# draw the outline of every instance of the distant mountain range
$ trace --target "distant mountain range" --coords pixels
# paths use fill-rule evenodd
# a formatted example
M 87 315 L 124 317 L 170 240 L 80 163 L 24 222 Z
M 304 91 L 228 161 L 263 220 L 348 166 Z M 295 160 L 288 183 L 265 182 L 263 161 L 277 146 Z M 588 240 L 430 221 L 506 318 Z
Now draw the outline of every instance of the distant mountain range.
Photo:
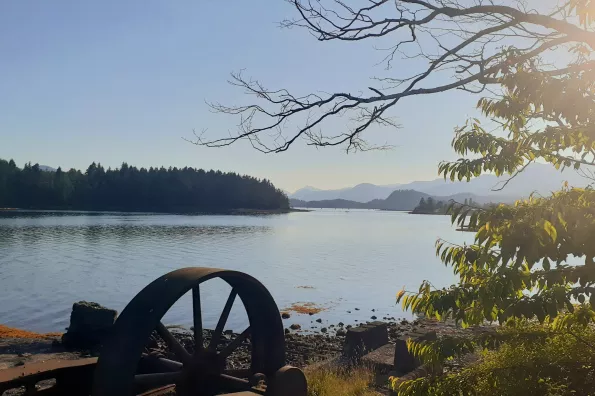
M 469 194 L 469 196 L 477 196 L 477 202 L 486 201 L 506 201 L 526 197 L 533 192 L 548 196 L 551 191 L 559 190 L 566 180 L 571 186 L 583 187 L 589 184 L 589 180 L 585 179 L 572 169 L 567 169 L 563 172 L 558 171 L 552 166 L 548 164 L 533 164 L 518 176 L 509 182 L 507 186 L 501 191 L 493 191 L 509 178 L 505 177 L 498 178 L 493 175 L 483 175 L 473 179 L 469 182 L 452 182 L 439 179 L 428 181 L 417 181 L 405 184 L 377 185 L 366 183 L 357 185 L 353 187 L 335 190 L 323 190 L 310 187 L 305 187 L 289 195 L 290 198 L 305 201 L 342 200 L 365 203 L 375 200 L 385 200 L 396 190 L 412 190 L 435 197 L 449 197 L 459 194 Z
M 438 201 L 442 201 L 446 203 L 452 201 L 463 202 L 467 199 L 471 199 L 479 204 L 483 204 L 493 202 L 512 202 L 515 198 L 502 196 L 492 197 L 474 195 L 476 194 L 463 193 L 446 196 L 435 196 L 414 190 L 395 190 L 385 199 L 377 199 L 364 203 L 350 200 L 340 199 L 309 201 L 300 200 L 292 198 L 290 200 L 290 207 L 309 208 L 333 208 L 356 209 L 371 209 L 384 210 L 407 211 L 413 210 L 419 203 L 422 198 L 426 199 L 431 197 Z

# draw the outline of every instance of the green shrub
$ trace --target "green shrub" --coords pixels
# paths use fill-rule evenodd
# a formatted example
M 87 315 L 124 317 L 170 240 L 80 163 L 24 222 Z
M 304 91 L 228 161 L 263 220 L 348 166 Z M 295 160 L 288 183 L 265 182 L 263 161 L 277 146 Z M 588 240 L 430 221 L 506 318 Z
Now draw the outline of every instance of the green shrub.
M 508 395 L 512 396 L 545 395 L 550 396 L 573 395 L 578 396 L 595 394 L 595 332 L 592 327 L 557 331 L 550 326 L 533 324 L 513 329 L 505 329 L 506 341 L 493 351 L 482 351 L 480 361 L 455 373 L 433 378 L 424 378 L 403 383 L 396 390 L 400 396 L 421 395 Z

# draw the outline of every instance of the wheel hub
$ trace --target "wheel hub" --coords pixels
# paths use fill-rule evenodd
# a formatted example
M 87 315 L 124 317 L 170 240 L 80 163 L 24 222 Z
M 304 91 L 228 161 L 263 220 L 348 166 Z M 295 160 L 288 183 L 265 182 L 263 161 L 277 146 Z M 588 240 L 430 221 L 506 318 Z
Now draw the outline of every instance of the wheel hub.
M 185 364 L 182 369 L 182 373 L 180 381 L 176 384 L 177 394 L 185 396 L 204 395 L 215 395 L 219 387 L 219 379 L 225 368 L 225 360 L 220 359 L 217 353 L 205 349 L 196 351 L 189 364 Z

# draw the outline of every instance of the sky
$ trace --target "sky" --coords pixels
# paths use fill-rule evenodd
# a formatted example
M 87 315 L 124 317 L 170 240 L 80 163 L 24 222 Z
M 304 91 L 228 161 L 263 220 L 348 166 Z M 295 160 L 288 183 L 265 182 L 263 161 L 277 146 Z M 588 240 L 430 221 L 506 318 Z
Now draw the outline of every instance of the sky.
M 261 154 L 244 141 L 223 149 L 194 146 L 183 138 L 193 138 L 193 130 L 206 130 L 209 137 L 226 136 L 237 123 L 237 118 L 211 112 L 205 101 L 217 101 L 229 104 L 246 102 L 245 93 L 227 83 L 230 72 L 244 70 L 244 74 L 261 80 L 269 88 L 285 88 L 298 94 L 320 91 L 345 91 L 357 93 L 371 85 L 370 77 L 387 73 L 379 63 L 385 55 L 371 43 L 318 42 L 303 29 L 279 29 L 279 21 L 295 16 L 295 10 L 283 1 L 252 0 L 204 1 L 106 0 L 98 1 L 62 0 L 42 1 L 0 1 L 0 158 L 14 159 L 20 167 L 28 161 L 54 167 L 85 169 L 93 160 L 107 167 L 117 167 L 123 162 L 140 167 L 161 166 L 193 167 L 236 172 L 269 179 L 278 187 L 291 192 L 307 185 L 325 189 L 342 188 L 360 183 L 389 184 L 436 179 L 438 162 L 456 158 L 450 146 L 454 127 L 473 115 L 477 98 L 463 93 L 449 93 L 407 99 L 391 113 L 402 127 L 398 129 L 372 129 L 365 135 L 371 142 L 393 144 L 392 150 L 348 154 L 341 148 L 316 149 L 301 142 L 282 154 Z M 416 73 L 415 63 L 397 63 L 392 72 Z

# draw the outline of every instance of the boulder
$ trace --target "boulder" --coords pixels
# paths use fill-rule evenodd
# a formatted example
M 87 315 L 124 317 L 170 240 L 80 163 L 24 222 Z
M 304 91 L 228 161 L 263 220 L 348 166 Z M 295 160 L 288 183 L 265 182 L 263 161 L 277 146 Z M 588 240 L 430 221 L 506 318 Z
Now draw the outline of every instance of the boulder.
M 375 373 L 380 374 L 386 374 L 392 370 L 394 361 L 395 345 L 391 344 L 387 344 L 363 356 L 361 359 L 362 364 L 366 367 L 372 369 Z
M 112 328 L 117 316 L 117 311 L 102 306 L 92 302 L 81 301 L 74 303 L 70 318 L 70 324 L 66 332 L 62 337 L 62 342 L 65 347 L 75 349 L 93 349 L 101 345 L 102 341 L 111 333 Z
M 424 341 L 429 342 L 437 340 L 437 335 L 435 331 L 430 331 L 428 332 L 409 332 L 398 338 L 395 343 L 394 363 L 394 367 L 396 371 L 402 374 L 408 373 L 419 367 L 421 363 L 409 352 L 406 341 L 410 339 L 415 342 L 420 342 Z
M 384 322 L 371 322 L 371 323 L 348 329 L 343 349 L 343 356 L 350 360 L 359 360 L 362 356 L 387 344 L 389 340 L 387 326 Z

